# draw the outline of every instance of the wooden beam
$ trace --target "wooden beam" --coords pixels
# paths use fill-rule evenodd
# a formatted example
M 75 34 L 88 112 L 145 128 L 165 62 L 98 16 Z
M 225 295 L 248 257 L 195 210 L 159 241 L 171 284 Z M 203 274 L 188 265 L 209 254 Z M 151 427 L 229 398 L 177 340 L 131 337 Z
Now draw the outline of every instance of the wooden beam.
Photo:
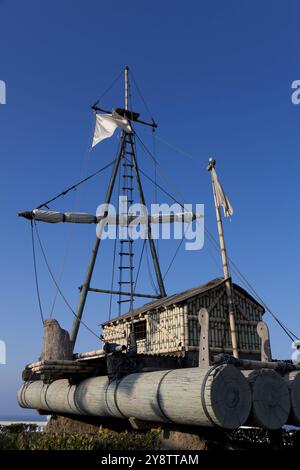
M 199 358 L 199 362 L 198 366 L 201 368 L 208 368 L 209 366 L 209 314 L 206 308 L 201 308 L 198 315 L 200 329 Z
M 132 296 L 139 297 L 155 299 L 160 299 L 161 297 L 162 296 L 148 294 L 140 293 L 134 293 L 126 292 L 115 290 L 101 289 L 89 287 L 88 290 L 92 292 L 109 294 L 118 295 Z

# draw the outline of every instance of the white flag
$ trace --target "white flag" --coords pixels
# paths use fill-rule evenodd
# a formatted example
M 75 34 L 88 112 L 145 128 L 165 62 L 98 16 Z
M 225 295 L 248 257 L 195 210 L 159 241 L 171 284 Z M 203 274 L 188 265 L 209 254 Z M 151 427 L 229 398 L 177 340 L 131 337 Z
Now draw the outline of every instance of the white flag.
M 96 119 L 94 135 L 93 139 L 92 146 L 93 147 L 103 140 L 112 136 L 117 128 L 118 127 L 122 129 L 126 132 L 132 132 L 132 130 L 128 120 L 114 111 L 113 110 L 112 114 L 96 114 Z
M 233 215 L 234 211 L 219 181 L 216 173 L 214 168 L 212 168 L 211 171 L 214 186 L 216 198 L 216 200 L 218 207 L 223 207 L 224 215 L 225 217 L 229 217 Z

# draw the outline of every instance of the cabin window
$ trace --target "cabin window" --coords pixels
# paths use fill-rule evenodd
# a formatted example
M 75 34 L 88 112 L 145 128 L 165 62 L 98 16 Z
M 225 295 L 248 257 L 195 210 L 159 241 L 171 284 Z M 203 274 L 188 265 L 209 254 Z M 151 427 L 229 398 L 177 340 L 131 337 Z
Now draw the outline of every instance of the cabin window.
M 146 339 L 146 320 L 142 320 L 140 321 L 134 322 L 134 327 L 135 339 L 138 340 L 142 340 Z

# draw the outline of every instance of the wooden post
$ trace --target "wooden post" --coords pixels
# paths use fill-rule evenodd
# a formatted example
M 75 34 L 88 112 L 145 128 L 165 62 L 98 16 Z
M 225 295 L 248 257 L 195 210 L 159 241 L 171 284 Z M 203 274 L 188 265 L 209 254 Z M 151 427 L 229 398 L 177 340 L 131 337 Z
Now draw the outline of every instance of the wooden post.
M 233 297 L 232 287 L 229 270 L 227 254 L 222 221 L 220 210 L 218 204 L 216 195 L 216 191 L 213 178 L 211 173 L 211 175 L 213 192 L 215 207 L 217 222 L 221 255 L 227 298 L 228 302 L 229 316 L 230 332 L 233 352 L 233 356 L 237 358 L 239 357 L 238 352 L 234 310 Z M 211 172 L 217 162 L 214 159 L 210 158 L 209 163 L 207 170 Z
M 272 360 L 271 348 L 270 343 L 269 331 L 268 327 L 265 322 L 261 321 L 257 324 L 257 332 L 261 340 L 261 361 L 266 362 L 271 362 Z
M 200 338 L 199 345 L 199 362 L 198 366 L 201 368 L 209 368 L 209 314 L 206 308 L 201 308 L 198 314 L 198 319 L 200 327 L 200 331 L 199 334 Z
M 72 349 L 70 341 L 69 333 L 65 330 L 61 328 L 57 320 L 54 319 L 44 320 L 44 329 L 43 348 L 42 359 L 46 361 L 64 360 L 68 360 L 72 359 Z
M 129 68 L 127 64 L 125 67 L 125 110 L 128 110 L 128 105 L 129 87 L 128 74 Z

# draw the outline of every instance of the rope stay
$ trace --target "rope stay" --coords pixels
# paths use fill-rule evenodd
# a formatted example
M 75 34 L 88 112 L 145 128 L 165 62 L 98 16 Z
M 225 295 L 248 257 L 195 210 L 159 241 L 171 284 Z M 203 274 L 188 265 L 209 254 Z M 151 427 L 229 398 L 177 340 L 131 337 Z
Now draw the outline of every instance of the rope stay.
M 111 90 L 121 77 L 123 74 L 123 68 L 120 72 L 112 82 L 105 90 L 100 96 L 96 102 L 93 106 L 97 106 L 97 105 L 107 93 Z
M 50 276 L 60 295 L 66 305 L 73 315 L 78 318 L 80 322 L 90 333 L 94 335 L 97 339 L 102 341 L 101 337 L 94 332 L 82 319 L 79 319 L 76 313 L 73 309 L 63 293 L 51 269 L 50 265 L 48 261 L 44 247 L 40 237 L 36 222 L 34 220 L 34 226 L 37 237 L 42 254 L 48 271 Z
M 145 245 L 146 249 L 146 255 L 147 267 L 150 280 L 153 289 L 156 294 L 160 293 L 159 292 L 158 288 L 155 283 L 153 277 L 150 266 L 150 264 L 148 252 L 147 244 Z
M 77 183 L 73 185 L 47 201 L 37 206 L 37 209 L 42 209 L 40 208 L 44 207 L 48 208 L 48 205 L 52 202 L 56 200 L 61 197 L 63 197 L 71 191 L 75 190 L 79 186 L 91 179 L 108 168 L 114 164 L 114 159 L 113 161 L 109 163 L 95 172 L 85 178 L 81 180 Z
M 44 324 L 44 317 L 43 312 L 39 287 L 38 276 L 37 269 L 36 256 L 35 243 L 34 236 L 33 221 L 31 221 L 31 231 L 32 251 L 33 257 L 34 273 L 35 281 L 37 297 L 38 301 L 40 316 L 41 316 L 42 324 Z
M 155 121 L 147 103 L 141 91 L 133 74 L 131 68 L 129 72 L 130 74 L 130 76 L 133 80 L 133 82 L 142 101 L 148 113 L 150 118 L 151 118 L 154 123 Z
M 190 221 L 188 225 L 186 228 L 182 238 L 181 239 L 170 262 L 164 275 L 163 279 L 165 280 L 165 279 L 173 264 L 175 260 L 183 242 L 185 238 L 185 236 L 191 224 L 191 222 Z M 196 222 L 197 224 L 197 221 Z

